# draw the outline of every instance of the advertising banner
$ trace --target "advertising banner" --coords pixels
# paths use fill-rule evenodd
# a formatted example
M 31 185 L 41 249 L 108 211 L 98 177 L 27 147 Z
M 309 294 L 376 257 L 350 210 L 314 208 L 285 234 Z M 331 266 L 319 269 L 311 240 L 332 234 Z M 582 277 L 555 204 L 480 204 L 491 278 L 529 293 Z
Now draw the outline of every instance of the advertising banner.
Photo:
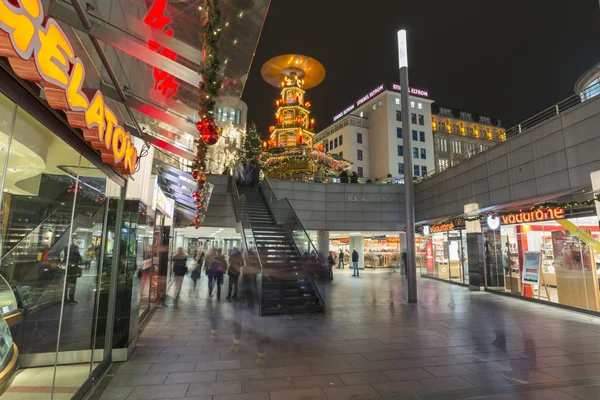
M 524 265 L 523 269 L 522 282 L 530 284 L 539 284 L 540 280 L 541 263 L 542 259 L 541 256 L 541 252 L 524 252 Z

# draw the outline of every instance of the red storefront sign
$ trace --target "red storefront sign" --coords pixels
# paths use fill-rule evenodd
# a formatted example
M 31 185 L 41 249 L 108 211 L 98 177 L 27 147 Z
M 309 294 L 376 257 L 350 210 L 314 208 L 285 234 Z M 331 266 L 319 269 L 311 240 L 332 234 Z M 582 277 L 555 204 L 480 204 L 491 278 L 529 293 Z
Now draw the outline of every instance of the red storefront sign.
M 166 26 L 172 21 L 172 18 L 166 16 L 166 12 L 167 0 L 155 0 L 143 22 L 153 28 L 163 31 L 167 35 L 172 37 L 174 33 L 172 29 Z M 179 86 L 174 77 L 168 73 L 154 66 L 153 71 L 155 84 L 153 90 L 157 91 L 167 98 L 170 98 L 178 92 Z M 162 55 L 172 60 L 176 60 L 177 56 L 176 52 L 161 45 L 150 38 L 147 43 L 149 48 L 157 53 Z
M 564 218 L 565 214 L 564 209 L 558 207 L 554 208 L 523 211 L 521 209 L 518 213 L 514 213 L 506 214 L 501 216 L 503 225 L 514 224 L 527 223 L 532 222 L 536 222 L 559 219 Z

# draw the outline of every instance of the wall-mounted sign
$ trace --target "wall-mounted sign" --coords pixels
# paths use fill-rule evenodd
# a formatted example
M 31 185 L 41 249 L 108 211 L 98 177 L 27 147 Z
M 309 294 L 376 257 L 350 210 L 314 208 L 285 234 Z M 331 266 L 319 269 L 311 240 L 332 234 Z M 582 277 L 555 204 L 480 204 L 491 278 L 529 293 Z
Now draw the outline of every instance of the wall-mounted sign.
M 173 218 L 174 210 L 174 200 L 170 198 L 166 197 L 164 193 L 158 184 L 158 178 L 155 178 L 153 195 L 152 204 L 152 209 L 155 210 L 157 209 L 170 218 Z
M 523 223 L 536 222 L 550 220 L 560 219 L 564 218 L 565 214 L 564 209 L 558 207 L 554 208 L 542 209 L 535 210 L 523 211 L 521 210 L 517 213 L 513 213 L 505 214 L 501 216 L 502 224 L 516 224 Z
M 540 280 L 541 260 L 541 252 L 528 252 L 530 251 L 524 253 L 522 282 L 530 284 L 539 284 Z
M 380 203 L 399 202 L 399 198 L 389 195 L 347 195 L 347 202 L 353 202 L 374 203 Z
M 167 0 L 155 0 L 149 10 L 147 15 L 144 20 L 144 23 L 151 27 L 165 32 L 166 35 L 173 36 L 174 32 L 173 29 L 167 26 L 173 19 L 166 16 L 166 10 Z M 157 91 L 167 98 L 170 98 L 178 92 L 179 86 L 174 77 L 168 73 L 158 68 L 153 67 L 154 82 L 155 82 L 153 90 Z M 176 60 L 177 56 L 176 52 L 161 45 L 150 38 L 147 43 L 149 48 L 155 52 L 164 56 L 172 60 Z
M 428 92 L 427 90 L 420 89 L 409 87 L 409 94 L 415 96 L 428 98 L 429 97 Z M 401 86 L 398 84 L 393 83 L 395 84 L 392 84 L 392 90 L 396 91 L 401 92 Z
M 423 235 L 428 236 L 430 233 L 430 227 L 429 225 L 425 225 L 422 227 L 422 231 Z
M 115 165 L 124 174 L 134 174 L 138 155 L 129 135 L 120 125 L 115 113 L 105 104 L 101 91 L 96 91 L 91 99 L 81 90 L 85 77 L 85 67 L 80 58 L 75 56 L 72 44 L 58 23 L 52 18 L 45 16 L 41 0 L 0 0 L 0 56 L 6 57 L 15 73 L 24 80 L 40 83 L 43 87 L 47 102 L 52 108 L 65 111 L 70 125 L 74 128 L 82 129 L 84 139 L 101 152 L 103 162 Z
M 385 85 L 382 84 L 377 87 L 365 95 L 348 107 L 343 111 L 335 115 L 333 119 L 334 122 L 346 115 L 352 111 L 356 108 L 362 105 L 374 97 L 381 93 L 387 89 Z M 415 96 L 423 97 L 428 98 L 428 91 L 426 90 L 409 87 L 409 94 Z M 401 91 L 400 85 L 394 83 L 392 86 L 392 90 L 399 92 Z
M 500 224 L 500 219 L 498 216 L 494 215 L 489 215 L 488 217 L 487 215 L 486 221 L 488 226 L 491 230 L 495 230 L 499 228 Z
M 450 222 L 451 223 L 445 223 L 434 225 L 430 227 L 430 232 L 433 233 L 437 233 L 451 231 L 455 229 L 455 225 L 454 224 Z

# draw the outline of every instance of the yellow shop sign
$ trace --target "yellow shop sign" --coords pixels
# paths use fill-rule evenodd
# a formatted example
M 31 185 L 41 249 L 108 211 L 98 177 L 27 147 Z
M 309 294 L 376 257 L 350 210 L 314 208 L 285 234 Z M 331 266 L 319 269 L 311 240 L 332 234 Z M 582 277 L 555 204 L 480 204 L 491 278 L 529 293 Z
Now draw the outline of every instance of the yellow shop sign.
M 137 150 L 133 145 L 130 134 L 121 126 L 115 114 L 105 103 L 102 93 L 98 90 L 91 99 L 81 91 L 85 77 L 85 67 L 80 58 L 75 56 L 72 45 L 59 24 L 52 18 L 46 17 L 40 0 L 0 0 L 0 56 L 6 57 L 15 73 L 23 79 L 41 84 L 44 88 L 47 102 L 52 108 L 65 111 L 70 125 L 83 131 L 84 139 L 101 153 L 103 162 L 115 165 L 123 174 L 133 174 L 138 156 Z

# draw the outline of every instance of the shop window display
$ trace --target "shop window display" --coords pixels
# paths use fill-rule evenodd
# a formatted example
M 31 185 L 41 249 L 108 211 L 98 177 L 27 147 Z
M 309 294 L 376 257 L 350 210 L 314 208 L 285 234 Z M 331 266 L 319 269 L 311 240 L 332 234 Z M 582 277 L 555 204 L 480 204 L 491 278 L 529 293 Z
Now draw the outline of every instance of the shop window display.
M 512 292 L 519 295 L 590 310 L 600 311 L 600 301 L 598 275 L 600 264 L 600 253 L 597 252 L 600 235 L 597 218 L 593 216 L 584 217 L 566 218 L 521 224 L 503 225 L 497 230 L 486 229 L 484 233 L 489 251 L 486 255 L 486 269 L 488 276 L 488 287 Z M 524 256 L 526 252 L 538 252 L 540 259 L 539 284 L 523 283 Z
M 1 207 L 0 306 L 19 354 L 20 370 L 33 366 L 51 366 L 52 376 L 56 373 L 56 363 L 61 364 L 77 362 L 80 366 L 75 375 L 67 373 L 55 375 L 54 386 L 77 386 L 83 384 L 97 364 L 105 358 L 105 322 L 107 297 L 102 297 L 101 293 L 108 292 L 110 265 L 103 257 L 105 243 L 107 248 L 111 239 L 103 240 L 106 205 L 105 199 L 107 176 L 75 149 L 63 141 L 38 120 L 0 94 L 0 113 L 7 124 L 0 126 L 0 173 L 5 175 Z M 7 334 L 3 330 L 0 334 L 7 344 Z M 81 364 L 89 367 L 81 370 Z
M 434 226 L 431 233 L 417 235 L 416 245 L 417 265 L 421 267 L 422 274 L 446 280 L 452 280 L 457 282 L 466 284 L 469 282 L 468 271 L 468 255 L 466 241 L 466 231 L 449 224 L 442 226 Z

